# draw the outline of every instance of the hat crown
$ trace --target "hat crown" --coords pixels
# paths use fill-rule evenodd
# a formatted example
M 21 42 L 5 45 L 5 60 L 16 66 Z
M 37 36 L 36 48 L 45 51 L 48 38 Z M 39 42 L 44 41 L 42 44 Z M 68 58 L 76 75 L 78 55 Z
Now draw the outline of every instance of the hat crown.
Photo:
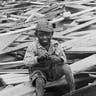
M 53 32 L 53 28 L 51 23 L 49 21 L 45 20 L 42 20 L 38 22 L 36 28 L 37 31 L 49 32 Z

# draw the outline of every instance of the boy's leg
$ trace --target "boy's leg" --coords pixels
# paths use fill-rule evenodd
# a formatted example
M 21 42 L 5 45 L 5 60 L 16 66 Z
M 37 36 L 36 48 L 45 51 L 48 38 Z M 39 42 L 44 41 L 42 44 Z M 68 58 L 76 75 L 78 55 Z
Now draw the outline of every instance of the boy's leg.
M 30 74 L 30 80 L 33 87 L 35 87 L 36 92 L 36 96 L 44 96 L 44 90 L 46 82 L 46 79 L 42 71 L 38 70 L 36 70 Z
M 74 91 L 75 89 L 75 83 L 74 76 L 69 65 L 68 64 L 64 64 L 62 67 L 64 73 L 67 81 L 70 87 L 70 91 Z
M 40 77 L 39 76 L 36 80 L 36 96 L 44 96 L 44 92 L 45 82 L 44 78 Z

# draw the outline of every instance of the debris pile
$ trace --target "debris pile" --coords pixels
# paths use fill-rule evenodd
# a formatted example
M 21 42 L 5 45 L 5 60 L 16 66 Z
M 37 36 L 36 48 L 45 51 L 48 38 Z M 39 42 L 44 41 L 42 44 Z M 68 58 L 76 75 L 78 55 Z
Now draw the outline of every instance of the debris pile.
M 0 96 L 31 96 L 27 94 L 31 94 L 35 95 L 33 91 L 29 83 L 28 84 L 29 78 L 28 69 L 24 64 L 24 60 L 23 62 L 25 52 L 28 45 L 28 44 L 36 39 L 35 35 L 34 35 L 36 23 L 40 20 L 45 19 L 49 20 L 54 28 L 54 34 L 53 39 L 59 41 L 66 54 L 68 57 L 68 64 L 70 64 L 70 66 L 74 74 L 85 73 L 91 74 L 90 73 L 89 69 L 94 69 L 95 71 L 96 62 L 95 58 L 96 58 L 96 29 L 96 9 L 95 4 L 96 6 L 96 1 L 94 0 L 64 0 L 66 1 L 60 0 L 9 0 L 1 0 L 0 3 L 0 75 L 1 83 L 3 83 L 4 87 L 0 92 Z M 51 85 L 52 86 L 57 82 L 49 84 L 48 83 L 47 87 Z

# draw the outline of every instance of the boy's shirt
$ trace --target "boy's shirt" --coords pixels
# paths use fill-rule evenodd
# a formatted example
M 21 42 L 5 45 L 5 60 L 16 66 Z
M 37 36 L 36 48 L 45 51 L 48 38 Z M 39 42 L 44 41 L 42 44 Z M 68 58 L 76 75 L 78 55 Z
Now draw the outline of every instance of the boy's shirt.
M 66 64 L 66 56 L 63 50 L 58 43 L 59 42 L 53 41 L 52 40 L 48 51 L 42 46 L 40 44 L 38 40 L 37 40 L 33 42 L 30 42 L 25 54 L 24 61 L 25 65 L 27 65 L 27 66 L 31 64 L 31 65 L 36 64 L 38 63 L 37 58 L 37 57 L 46 53 L 50 54 L 51 55 L 56 55 L 63 59 Z

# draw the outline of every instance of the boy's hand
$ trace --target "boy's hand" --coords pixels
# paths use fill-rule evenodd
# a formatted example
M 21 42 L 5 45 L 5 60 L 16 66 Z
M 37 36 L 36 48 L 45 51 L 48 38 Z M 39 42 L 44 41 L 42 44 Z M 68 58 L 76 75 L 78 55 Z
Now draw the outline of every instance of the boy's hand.
M 39 62 L 45 60 L 47 60 L 49 58 L 49 54 L 47 53 L 45 54 L 44 54 L 40 56 L 39 55 L 37 59 L 38 61 Z
M 62 60 L 59 56 L 53 55 L 51 55 L 50 58 L 53 62 L 61 62 Z

